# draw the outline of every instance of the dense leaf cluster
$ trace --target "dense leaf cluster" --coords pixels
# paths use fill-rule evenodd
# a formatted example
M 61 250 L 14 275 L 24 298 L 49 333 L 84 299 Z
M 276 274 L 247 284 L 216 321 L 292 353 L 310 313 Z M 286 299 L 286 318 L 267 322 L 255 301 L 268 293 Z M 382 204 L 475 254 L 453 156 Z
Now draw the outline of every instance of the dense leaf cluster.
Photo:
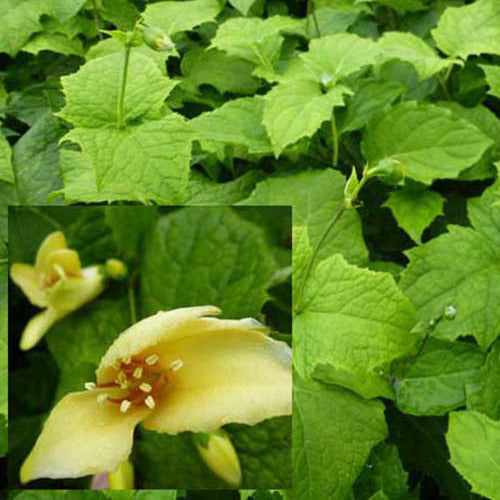
M 200 0 L 148 2 L 143 0 L 7 0 L 0 5 L 0 47 L 7 68 L 0 76 L 0 117 L 4 122 L 0 139 L 0 200 L 5 204 L 55 204 L 114 202 L 202 205 L 246 205 L 252 220 L 258 220 L 252 205 L 289 205 L 293 206 L 294 380 L 293 488 L 286 497 L 299 500 L 333 499 L 346 500 L 500 498 L 500 308 L 500 188 L 497 180 L 500 163 L 500 3 L 496 0 Z M 183 231 L 173 223 L 174 239 L 165 243 L 166 255 L 147 255 L 143 293 L 158 293 L 161 278 L 150 270 L 182 250 Z M 130 35 L 141 15 L 143 22 L 158 27 L 175 42 L 175 51 L 156 52 Z M 109 251 L 107 238 L 85 239 L 87 224 L 102 232 L 102 219 L 84 221 L 75 233 L 81 249 Z M 56 361 L 72 344 L 56 333 L 47 340 Z M 118 324 L 128 308 L 116 299 L 111 318 Z M 176 292 L 164 287 L 160 299 L 175 304 Z M 93 340 L 76 319 L 67 318 L 86 340 Z M 96 362 L 90 347 L 80 376 Z M 39 421 L 18 421 L 19 436 Z M 282 248 L 273 248 L 274 260 L 285 266 Z M 0 270 L 5 273 L 5 247 L 0 246 Z M 151 311 L 157 304 L 145 295 L 143 305 Z M 125 40 L 133 40 L 125 67 Z M 36 235 L 41 223 L 35 217 L 31 228 Z M 96 329 L 104 321 L 95 310 Z M 276 244 L 267 232 L 268 245 Z

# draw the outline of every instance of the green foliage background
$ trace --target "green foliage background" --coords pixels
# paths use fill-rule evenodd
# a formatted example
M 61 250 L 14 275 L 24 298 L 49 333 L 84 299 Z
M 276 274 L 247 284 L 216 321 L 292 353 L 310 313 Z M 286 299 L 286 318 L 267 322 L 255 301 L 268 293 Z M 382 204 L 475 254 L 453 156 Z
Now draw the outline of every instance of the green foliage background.
M 40 344 L 30 351 L 22 352 L 17 347 L 22 330 L 35 309 L 12 282 L 9 293 L 9 340 L 10 344 L 9 391 L 10 398 L 8 475 L 10 488 L 19 487 L 19 469 L 39 434 L 42 423 L 56 402 L 70 391 L 80 391 L 86 381 L 92 381 L 101 358 L 116 337 L 131 324 L 134 308 L 139 319 L 164 310 L 196 304 L 219 304 L 225 318 L 255 317 L 269 325 L 275 333 L 282 326 L 280 338 L 291 342 L 290 272 L 279 279 L 279 285 L 273 281 L 280 270 L 289 268 L 290 253 L 291 210 L 287 207 L 257 207 L 249 211 L 245 208 L 205 207 L 165 208 L 149 207 L 112 206 L 98 207 L 11 208 L 9 220 L 9 258 L 11 262 L 33 262 L 37 248 L 46 235 L 53 230 L 62 230 L 67 236 L 69 246 L 80 252 L 83 265 L 93 265 L 111 257 L 125 259 L 130 275 L 125 281 L 109 281 L 105 292 L 98 298 L 54 325 Z M 200 459 L 190 432 L 171 436 L 137 428 L 131 458 L 135 471 L 136 488 L 226 488 L 225 484 L 213 475 Z M 243 476 L 242 487 L 289 487 L 291 475 L 291 417 L 277 417 L 253 426 L 231 424 L 226 427 L 240 458 Z M 28 484 L 28 488 L 89 488 L 90 478 L 72 480 L 37 480 Z M 259 222 L 245 220 L 252 213 Z M 274 238 L 272 245 L 267 238 L 267 234 Z
M 294 418 L 293 488 L 284 494 L 290 499 L 500 499 L 500 396 L 500 254 L 500 213 L 498 173 L 500 162 L 500 3 L 496 0 L 197 0 L 149 2 L 141 0 L 5 0 L 0 6 L 0 52 L 6 68 L 0 75 L 0 199 L 3 204 L 51 204 L 122 202 L 199 205 L 249 205 L 245 219 L 265 226 L 265 237 L 285 278 L 271 289 L 273 308 L 282 310 L 287 298 L 287 255 L 276 241 L 275 220 L 257 215 L 253 205 L 293 205 L 295 414 Z M 175 41 L 176 53 L 156 53 L 144 45 L 132 48 L 121 126 L 117 110 L 124 55 L 118 31 L 130 31 L 139 16 L 159 27 Z M 372 178 L 360 191 L 355 209 L 345 210 L 330 230 L 326 230 L 344 205 L 346 179 L 360 179 L 368 169 L 396 164 L 405 177 L 398 184 Z M 75 228 L 75 242 L 89 254 L 116 250 L 104 237 L 90 241 Z M 90 354 L 74 376 L 83 380 L 95 361 Z M 112 317 L 118 326 L 128 308 L 117 301 Z M 19 436 L 39 423 L 36 419 L 17 422 Z M 32 215 L 31 234 L 41 236 L 43 225 Z M 453 321 L 441 316 L 449 305 L 457 311 Z M 284 318 L 275 316 L 276 330 L 288 331 Z M 51 353 L 65 352 L 48 337 Z M 102 220 L 82 222 L 102 231 Z M 98 26 L 114 31 L 114 37 L 97 33 Z M 209 493 L 188 493 L 194 498 L 209 498 Z M 155 302 L 141 296 L 146 308 Z M 22 255 L 25 243 L 12 250 Z M 176 300 L 166 291 L 161 300 Z M 178 252 L 175 241 L 166 246 Z M 264 492 L 262 498 L 281 494 Z M 146 287 L 155 290 L 154 278 Z

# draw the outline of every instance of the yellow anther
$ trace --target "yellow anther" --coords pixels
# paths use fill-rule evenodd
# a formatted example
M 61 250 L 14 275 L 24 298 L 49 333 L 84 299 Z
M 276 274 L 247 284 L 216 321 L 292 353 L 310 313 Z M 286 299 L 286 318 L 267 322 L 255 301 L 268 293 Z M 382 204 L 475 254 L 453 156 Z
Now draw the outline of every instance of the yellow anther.
M 180 369 L 183 365 L 183 361 L 181 359 L 177 359 L 170 364 L 170 368 L 174 371 L 176 371 Z
M 156 405 L 155 402 L 154 398 L 151 395 L 147 397 L 144 402 L 150 409 L 154 409 Z
M 97 396 L 97 401 L 98 403 L 102 403 L 106 401 L 108 399 L 108 395 L 102 393 Z
M 125 399 L 125 400 L 122 401 L 120 405 L 120 411 L 124 413 L 127 412 L 131 405 L 131 403 L 130 401 Z
M 90 390 L 92 390 L 96 388 L 96 384 L 92 382 L 86 382 L 84 385 L 85 389 Z
M 134 378 L 139 379 L 141 378 L 143 373 L 143 368 L 141 367 L 139 367 L 134 370 L 133 375 Z
M 152 386 L 150 384 L 146 383 L 141 383 L 139 387 L 140 390 L 144 392 L 148 393 L 152 391 Z
M 157 354 L 153 354 L 148 357 L 147 357 L 145 361 L 147 365 L 153 365 L 159 360 L 159 356 Z

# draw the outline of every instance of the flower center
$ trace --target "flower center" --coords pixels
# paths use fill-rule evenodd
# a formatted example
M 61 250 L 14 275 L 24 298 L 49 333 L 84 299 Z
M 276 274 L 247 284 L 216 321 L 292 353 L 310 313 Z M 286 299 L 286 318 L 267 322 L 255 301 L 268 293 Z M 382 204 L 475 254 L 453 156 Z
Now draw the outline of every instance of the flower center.
M 167 371 L 157 365 L 159 358 L 158 354 L 152 354 L 144 358 L 135 356 L 123 358 L 115 363 L 116 375 L 115 381 L 98 384 L 87 382 L 84 387 L 89 390 L 100 389 L 110 389 L 110 393 L 99 393 L 98 402 L 110 402 L 118 405 L 121 412 L 125 413 L 132 407 L 147 407 L 154 410 L 158 398 L 163 388 L 169 381 L 173 373 L 182 367 L 183 363 L 180 359 L 173 361 Z

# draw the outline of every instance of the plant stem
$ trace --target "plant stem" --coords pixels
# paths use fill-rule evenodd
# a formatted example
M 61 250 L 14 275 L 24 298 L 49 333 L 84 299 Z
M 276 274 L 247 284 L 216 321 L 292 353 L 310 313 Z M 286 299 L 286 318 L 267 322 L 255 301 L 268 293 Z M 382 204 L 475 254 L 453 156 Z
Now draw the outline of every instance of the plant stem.
M 334 110 L 332 110 L 331 127 L 332 132 L 333 152 L 333 154 L 332 163 L 335 168 L 338 164 L 339 148 L 339 136 L 336 124 L 336 122 Z
M 131 324 L 135 324 L 137 322 L 137 318 L 135 298 L 135 276 L 131 276 L 128 283 L 128 297 L 130 314 L 130 318 Z
M 317 37 L 320 38 L 321 36 L 318 19 L 317 18 L 314 5 L 314 0 L 307 0 L 306 15 L 306 33 L 309 33 L 309 18 L 312 17 L 314 22 L 316 31 L 317 33 Z
M 125 92 L 128 73 L 129 62 L 131 49 L 131 44 L 128 43 L 125 47 L 125 54 L 123 70 L 120 91 L 118 100 L 117 113 L 117 124 L 118 128 L 125 128 L 124 104 Z
M 99 14 L 99 10 L 97 6 L 97 0 L 92 0 L 93 10 L 93 14 L 97 32 L 99 40 L 102 40 L 103 36 L 101 32 L 101 18 Z
M 443 77 L 439 72 L 437 76 L 440 84 L 446 97 L 448 100 L 452 100 L 452 98 L 447 87 L 447 82 L 451 73 L 453 66 L 454 65 L 450 65 L 447 69 Z
M 298 295 L 296 304 L 296 312 L 300 312 L 302 305 L 302 301 L 304 290 L 310 274 L 312 270 L 319 251 L 325 241 L 331 230 L 332 230 L 347 208 L 343 202 L 334 215 L 330 222 L 326 227 L 321 235 L 319 240 L 315 247 L 312 255 L 304 274 L 300 287 L 298 291 Z

